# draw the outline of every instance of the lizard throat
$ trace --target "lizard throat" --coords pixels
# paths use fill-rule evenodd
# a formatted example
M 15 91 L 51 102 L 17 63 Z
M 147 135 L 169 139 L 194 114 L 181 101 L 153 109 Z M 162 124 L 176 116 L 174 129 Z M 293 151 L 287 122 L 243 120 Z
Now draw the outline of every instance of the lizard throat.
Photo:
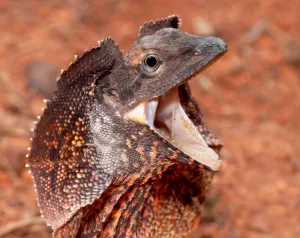
M 221 162 L 218 157 L 218 154 L 207 145 L 197 128 L 188 117 L 181 105 L 178 94 L 178 86 L 176 86 L 160 97 L 152 99 L 150 101 L 142 103 L 140 105 L 126 115 L 132 120 L 134 120 L 144 124 L 148 124 L 151 129 L 186 154 L 196 161 L 210 168 L 211 170 L 216 171 L 221 168 Z

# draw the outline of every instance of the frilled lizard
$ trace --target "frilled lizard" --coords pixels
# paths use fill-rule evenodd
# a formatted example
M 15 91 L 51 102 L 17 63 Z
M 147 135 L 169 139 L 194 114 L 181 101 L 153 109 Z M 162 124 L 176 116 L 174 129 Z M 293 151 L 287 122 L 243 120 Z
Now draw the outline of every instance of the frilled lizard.
M 122 52 L 112 39 L 108 38 L 101 41 L 97 47 L 93 47 L 75 60 L 61 75 L 57 83 L 57 89 L 52 100 L 46 102 L 46 107 L 36 126 L 28 159 L 28 166 L 32 174 L 42 215 L 53 229 L 56 237 L 189 237 L 198 226 L 200 215 L 200 207 L 212 178 L 213 171 L 220 170 L 220 161 L 217 154 L 222 145 L 204 125 L 198 106 L 192 97 L 187 82 L 215 61 L 227 51 L 227 46 L 221 39 L 214 37 L 201 37 L 188 34 L 178 29 L 181 22 L 178 16 L 173 15 L 164 19 L 146 23 L 140 29 L 137 41 L 133 44 L 124 58 Z

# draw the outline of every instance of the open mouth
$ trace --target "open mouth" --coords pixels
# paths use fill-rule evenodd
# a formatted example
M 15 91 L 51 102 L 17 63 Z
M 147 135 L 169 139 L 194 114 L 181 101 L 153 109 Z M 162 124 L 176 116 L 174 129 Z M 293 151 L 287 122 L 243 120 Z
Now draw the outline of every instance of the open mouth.
M 145 104 L 146 123 L 158 134 L 186 154 L 198 162 L 210 168 L 211 170 L 216 171 L 220 169 L 221 163 L 217 153 L 208 146 L 196 127 L 187 115 L 181 105 L 178 93 L 178 86 L 176 86 L 160 97 L 152 99 Z
M 221 162 L 217 153 L 208 146 L 196 127 L 185 112 L 182 106 L 181 107 L 178 91 L 179 84 L 161 96 L 150 100 L 141 104 L 128 114 L 128 117 L 136 121 L 149 125 L 149 127 L 162 137 L 179 149 L 184 153 L 199 163 L 204 165 L 214 171 L 220 170 L 221 166 Z
M 178 90 L 180 85 L 187 82 L 202 72 L 220 58 L 227 50 L 227 47 L 220 54 L 200 69 L 177 85 L 172 88 L 162 95 L 140 104 L 127 114 L 128 118 L 144 124 L 148 124 L 149 127 L 163 138 L 190 157 L 201 164 L 209 168 L 213 171 L 217 171 L 221 169 L 221 162 L 217 153 L 207 145 L 204 139 L 197 128 L 185 112 L 180 103 L 179 93 Z

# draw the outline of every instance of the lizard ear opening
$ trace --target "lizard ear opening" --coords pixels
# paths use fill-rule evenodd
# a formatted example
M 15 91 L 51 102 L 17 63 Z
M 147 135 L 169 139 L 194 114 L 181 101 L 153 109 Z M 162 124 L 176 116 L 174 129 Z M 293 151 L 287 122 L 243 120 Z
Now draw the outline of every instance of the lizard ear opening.
M 173 15 L 154 21 L 146 22 L 140 29 L 139 33 L 138 38 L 141 38 L 145 36 L 154 34 L 155 32 L 164 28 L 173 28 L 178 29 L 181 25 L 181 20 L 178 15 Z

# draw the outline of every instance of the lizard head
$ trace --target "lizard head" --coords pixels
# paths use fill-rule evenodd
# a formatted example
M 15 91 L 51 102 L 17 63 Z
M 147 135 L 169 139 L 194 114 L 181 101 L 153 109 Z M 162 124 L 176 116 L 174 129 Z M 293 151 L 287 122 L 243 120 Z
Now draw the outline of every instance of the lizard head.
M 213 37 L 201 37 L 188 34 L 178 29 L 180 21 L 177 16 L 172 16 L 168 18 L 151 24 L 147 23 L 141 28 L 138 40 L 132 45 L 126 56 L 126 64 L 133 70 L 132 86 L 134 90 L 134 95 L 130 101 L 129 106 L 138 104 L 142 101 L 149 100 L 155 97 L 161 96 L 174 87 L 186 82 L 194 76 L 198 74 L 215 61 L 227 51 L 227 46 L 221 38 Z M 154 28 L 153 32 L 146 28 Z M 169 25 L 165 26 L 168 21 Z
M 158 134 L 174 145 L 179 149 L 200 163 L 213 170 L 218 170 L 220 167 L 220 162 L 217 155 L 213 150 L 209 148 L 196 128 L 188 117 L 180 104 L 178 93 L 179 86 L 183 84 L 201 72 L 215 61 L 227 51 L 227 46 L 221 38 L 213 37 L 201 37 L 188 34 L 179 30 L 180 20 L 177 16 L 170 16 L 168 18 L 144 24 L 141 28 L 139 36 L 137 40 L 131 47 L 125 58 L 127 68 L 131 75 L 127 83 L 122 87 L 118 87 L 119 95 L 122 95 L 127 117 L 138 122 L 147 124 Z

